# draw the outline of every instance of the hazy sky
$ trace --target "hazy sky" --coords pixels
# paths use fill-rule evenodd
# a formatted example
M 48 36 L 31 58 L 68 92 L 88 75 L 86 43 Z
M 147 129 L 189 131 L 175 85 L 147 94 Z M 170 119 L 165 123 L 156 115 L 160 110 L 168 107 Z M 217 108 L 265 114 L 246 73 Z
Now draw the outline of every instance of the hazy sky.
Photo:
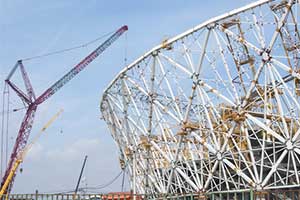
M 39 130 L 61 107 L 66 111 L 59 117 L 33 147 L 26 157 L 22 165 L 23 173 L 18 172 L 13 189 L 14 193 L 34 193 L 37 188 L 41 192 L 54 192 L 74 189 L 85 154 L 89 156 L 84 176 L 83 184 L 91 187 L 104 185 L 117 175 L 120 171 L 118 160 L 117 149 L 106 125 L 100 118 L 99 102 L 103 90 L 120 70 L 124 67 L 125 52 L 127 52 L 127 65 L 144 53 L 161 42 L 164 38 L 174 36 L 210 18 L 247 4 L 252 0 L 191 0 L 187 1 L 179 0 L 153 0 L 149 1 L 133 0 L 122 1 L 78 0 L 53 0 L 49 1 L 31 0 L 0 0 L 0 65 L 1 95 L 3 90 L 4 80 L 7 75 L 17 60 L 82 44 L 115 30 L 126 23 L 130 30 L 118 40 L 80 74 L 52 97 L 39 106 L 30 140 Z M 24 62 L 37 96 L 39 95 L 104 40 L 92 45 L 70 52 L 54 56 Z M 24 111 L 10 114 L 9 134 L 9 146 L 13 145 Z M 99 192 L 116 191 L 121 190 L 121 177 L 109 187 L 99 190 Z M 12 95 L 10 105 L 12 109 L 21 106 L 19 99 Z M 12 80 L 21 85 L 19 73 Z M 0 102 L 2 106 L 2 96 Z

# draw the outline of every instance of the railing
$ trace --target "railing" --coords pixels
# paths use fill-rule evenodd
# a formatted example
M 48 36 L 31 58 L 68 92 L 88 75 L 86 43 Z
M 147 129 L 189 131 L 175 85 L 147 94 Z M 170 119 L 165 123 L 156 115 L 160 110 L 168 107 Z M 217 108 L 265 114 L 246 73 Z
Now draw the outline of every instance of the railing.
M 300 200 L 300 187 L 299 189 L 289 190 L 276 190 L 256 191 L 248 190 L 237 192 L 221 192 L 189 194 L 155 194 L 150 196 L 152 197 L 147 197 L 147 195 L 136 195 L 129 193 L 120 193 L 98 194 L 42 194 L 15 194 L 3 195 L 0 200 L 155 200 L 217 200 Z

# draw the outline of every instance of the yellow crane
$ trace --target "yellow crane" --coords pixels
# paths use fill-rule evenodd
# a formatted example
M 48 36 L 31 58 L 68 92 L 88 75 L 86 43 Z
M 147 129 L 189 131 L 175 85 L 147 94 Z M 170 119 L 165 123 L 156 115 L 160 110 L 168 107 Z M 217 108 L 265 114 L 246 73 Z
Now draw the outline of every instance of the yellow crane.
M 61 110 L 55 114 L 42 128 L 39 133 L 35 136 L 31 143 L 27 145 L 24 149 L 17 157 L 16 161 L 13 166 L 2 187 L 0 191 L 0 198 L 3 196 L 10 184 L 20 164 L 22 163 L 25 156 L 30 149 L 39 138 L 45 131 L 58 117 L 63 111 L 63 109 L 59 109 Z

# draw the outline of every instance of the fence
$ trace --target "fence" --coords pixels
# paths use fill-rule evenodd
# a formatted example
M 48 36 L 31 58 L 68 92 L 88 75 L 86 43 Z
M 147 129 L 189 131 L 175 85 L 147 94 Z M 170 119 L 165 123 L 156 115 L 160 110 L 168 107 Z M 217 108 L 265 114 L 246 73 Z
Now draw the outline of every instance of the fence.
M 149 196 L 145 195 L 136 195 L 129 193 L 120 193 L 98 194 L 76 194 L 78 195 L 70 194 L 15 194 L 3 195 L 0 200 L 149 200 L 185 200 L 300 200 L 300 187 L 299 189 L 289 190 L 279 190 L 257 191 L 253 191 L 229 192 L 208 193 L 178 194 L 154 194 Z

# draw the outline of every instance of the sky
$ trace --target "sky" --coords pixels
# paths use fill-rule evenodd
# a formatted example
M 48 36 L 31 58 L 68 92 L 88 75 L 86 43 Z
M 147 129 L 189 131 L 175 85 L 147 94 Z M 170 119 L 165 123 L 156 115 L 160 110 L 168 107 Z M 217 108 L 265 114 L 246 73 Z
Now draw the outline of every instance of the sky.
M 34 137 L 48 120 L 63 107 L 64 111 L 59 117 L 36 142 L 27 154 L 21 167 L 23 172 L 18 171 L 13 188 L 13 193 L 33 193 L 37 190 L 41 193 L 61 192 L 75 189 L 76 184 L 81 168 L 84 156 L 89 155 L 81 186 L 96 187 L 101 187 L 93 192 L 121 191 L 122 176 L 108 187 L 101 188 L 109 182 L 120 173 L 117 148 L 101 115 L 99 107 L 100 99 L 103 91 L 119 71 L 143 54 L 166 39 L 175 36 L 211 18 L 254 1 L 251 0 L 190 0 L 186 1 L 174 0 L 153 0 L 149 1 L 133 0 L 124 1 L 76 0 L 53 0 L 49 1 L 27 0 L 0 0 L 0 92 L 2 96 L 5 79 L 17 60 L 44 54 L 55 51 L 80 45 L 112 32 L 125 24 L 129 27 L 128 32 L 122 36 L 82 72 L 48 100 L 39 106 L 29 141 Z M 38 96 L 105 40 L 103 39 L 86 47 L 47 57 L 29 60 L 23 62 L 35 91 L 36 96 Z M 25 110 L 21 110 L 17 112 L 10 113 L 9 130 L 9 150 L 13 145 Z M 11 109 L 23 107 L 19 99 L 11 91 L 10 104 Z M 12 80 L 22 88 L 21 76 L 18 71 Z M 125 183 L 125 189 L 129 191 L 129 184 Z M 0 96 L 0 105 L 4 102 Z

